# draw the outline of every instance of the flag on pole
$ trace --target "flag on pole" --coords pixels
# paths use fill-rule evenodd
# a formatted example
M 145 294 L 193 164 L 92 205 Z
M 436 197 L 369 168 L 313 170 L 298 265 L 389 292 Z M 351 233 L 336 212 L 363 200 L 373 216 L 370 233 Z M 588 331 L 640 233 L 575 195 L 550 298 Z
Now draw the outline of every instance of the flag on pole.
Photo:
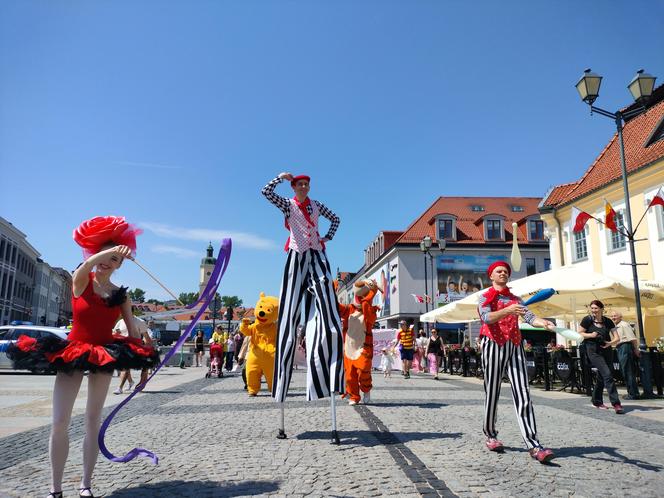
M 605 226 L 614 232 L 618 232 L 618 228 L 615 221 L 616 213 L 609 202 L 605 199 Z
M 664 209 L 664 190 L 660 187 L 651 201 L 648 207 L 659 205 L 663 207 Z
M 522 260 L 517 238 L 518 227 L 517 223 L 513 222 L 512 225 L 513 240 L 512 241 L 511 264 L 513 270 L 519 272 L 521 267 Z
M 572 232 L 576 233 L 581 232 L 584 228 L 588 220 L 594 217 L 588 213 L 577 208 L 573 206 L 572 209 L 572 215 L 571 222 Z
M 414 299 L 416 303 L 422 303 L 424 302 L 424 298 L 422 296 L 414 294 L 411 294 L 411 295 Z

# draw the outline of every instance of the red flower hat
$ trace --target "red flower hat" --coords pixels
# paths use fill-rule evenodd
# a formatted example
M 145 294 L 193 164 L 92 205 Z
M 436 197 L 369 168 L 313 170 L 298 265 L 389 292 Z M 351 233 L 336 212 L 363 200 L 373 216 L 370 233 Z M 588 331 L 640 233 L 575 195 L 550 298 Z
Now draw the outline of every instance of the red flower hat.
M 118 245 L 124 245 L 130 248 L 134 257 L 136 250 L 136 238 L 142 231 L 134 226 L 126 222 L 124 217 L 112 216 L 99 216 L 82 222 L 73 232 L 73 239 L 83 249 L 83 253 L 86 258 L 100 251 L 105 244 L 112 243 Z

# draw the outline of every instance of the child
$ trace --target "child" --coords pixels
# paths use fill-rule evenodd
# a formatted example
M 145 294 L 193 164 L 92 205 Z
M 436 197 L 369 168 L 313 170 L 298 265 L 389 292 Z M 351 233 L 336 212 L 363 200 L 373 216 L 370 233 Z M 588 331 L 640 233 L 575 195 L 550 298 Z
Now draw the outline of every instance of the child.
M 391 373 L 392 367 L 394 360 L 394 349 L 389 349 L 383 348 L 381 351 L 382 355 L 381 362 L 381 368 L 384 374 L 384 378 L 391 378 Z

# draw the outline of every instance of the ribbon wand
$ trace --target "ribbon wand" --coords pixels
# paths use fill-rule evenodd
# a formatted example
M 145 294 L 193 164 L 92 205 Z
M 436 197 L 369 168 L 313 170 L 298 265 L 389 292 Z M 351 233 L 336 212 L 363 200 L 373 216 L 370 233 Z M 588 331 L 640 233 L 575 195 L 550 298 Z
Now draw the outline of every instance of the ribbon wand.
M 131 258 L 131 260 L 159 285 L 171 296 L 177 301 L 180 306 L 186 306 L 179 299 L 179 298 L 175 296 L 173 292 L 171 291 L 163 284 L 149 271 L 143 266 L 135 259 Z

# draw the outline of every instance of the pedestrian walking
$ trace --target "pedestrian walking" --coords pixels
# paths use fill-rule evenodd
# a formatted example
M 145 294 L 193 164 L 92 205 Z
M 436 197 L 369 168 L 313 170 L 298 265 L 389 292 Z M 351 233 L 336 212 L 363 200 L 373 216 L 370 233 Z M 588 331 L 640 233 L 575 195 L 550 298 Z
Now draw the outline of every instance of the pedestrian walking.
M 619 338 L 613 321 L 604 315 L 604 304 L 598 300 L 593 300 L 589 305 L 590 314 L 582 319 L 577 330 L 583 336 L 586 355 L 592 367 L 596 368 L 598 373 L 592 396 L 592 405 L 599 409 L 607 409 L 603 402 L 603 391 L 605 386 L 612 406 L 616 414 L 624 414 L 610 366 L 613 362 L 612 355 L 612 347 L 618 344 Z
M 433 375 L 433 380 L 439 380 L 438 371 L 439 367 L 438 358 L 442 354 L 443 344 L 441 339 L 438 335 L 437 329 L 433 329 L 431 332 L 431 337 L 428 341 L 425 352 L 428 361 L 429 373 Z
M 409 327 L 405 320 L 400 320 L 400 329 L 397 333 L 396 342 L 396 348 L 398 348 L 402 362 L 402 374 L 406 380 L 410 378 L 410 371 L 414 355 L 415 343 L 414 333 L 412 327 Z

